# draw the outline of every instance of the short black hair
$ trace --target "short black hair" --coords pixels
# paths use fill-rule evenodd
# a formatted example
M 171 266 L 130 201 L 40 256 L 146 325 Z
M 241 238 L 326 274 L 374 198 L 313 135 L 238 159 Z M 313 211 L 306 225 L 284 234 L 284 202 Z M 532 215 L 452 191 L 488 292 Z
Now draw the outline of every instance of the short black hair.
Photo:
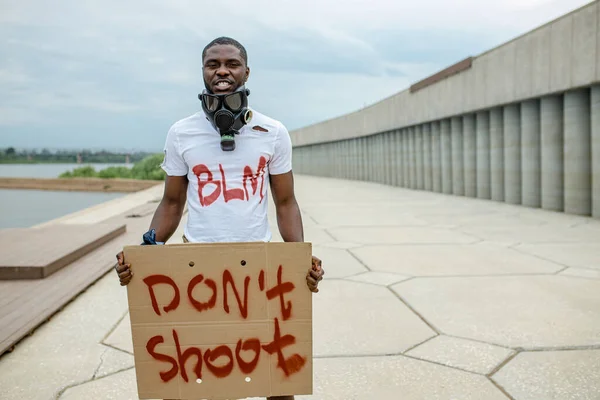
M 233 38 L 223 36 L 217 38 L 213 40 L 208 44 L 205 47 L 202 54 L 202 61 L 206 57 L 206 53 L 208 49 L 216 45 L 232 45 L 238 48 L 245 63 L 248 64 L 248 59 L 246 50 L 242 44 Z

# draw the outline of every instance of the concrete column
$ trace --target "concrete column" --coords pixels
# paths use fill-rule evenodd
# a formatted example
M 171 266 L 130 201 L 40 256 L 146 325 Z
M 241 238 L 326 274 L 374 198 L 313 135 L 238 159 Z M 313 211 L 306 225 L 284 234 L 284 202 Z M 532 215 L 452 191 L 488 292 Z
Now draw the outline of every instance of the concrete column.
M 391 132 L 386 132 L 384 135 L 384 144 L 383 142 L 384 150 L 384 183 L 387 185 L 391 185 L 392 169 L 392 162 L 391 141 L 392 139 Z
M 311 155 L 308 146 L 304 146 L 300 149 L 302 149 L 302 155 L 303 153 L 302 160 L 302 165 L 301 163 L 302 168 L 301 173 L 304 174 L 308 175 L 312 172 L 310 171 L 311 159 Z
M 391 137 L 389 132 L 385 132 L 383 136 L 383 150 L 384 154 L 383 161 L 383 170 L 384 174 L 383 181 L 384 184 L 389 185 L 390 170 L 391 166 L 391 162 L 390 141 Z
M 339 142 L 339 148 L 343 158 L 342 160 L 342 164 L 340 167 L 340 177 L 343 179 L 348 179 L 348 168 L 350 164 L 348 161 L 349 161 L 350 157 L 348 146 L 348 140 L 342 140 L 344 141 Z
M 368 136 L 369 160 L 369 173 L 367 181 L 372 182 L 377 182 L 377 166 L 378 158 L 376 142 L 377 137 L 372 135 Z
M 347 158 L 347 154 L 345 152 L 345 141 L 338 141 L 334 143 L 334 158 L 336 166 L 335 173 L 336 177 L 340 179 L 345 179 L 345 166 Z
M 328 154 L 326 145 L 322 144 L 317 145 L 317 146 L 321 155 L 319 158 L 321 161 L 321 168 L 319 168 L 319 175 L 325 177 L 327 177 L 329 173 L 329 170 L 331 162 L 330 162 Z
M 358 137 L 353 139 L 355 151 L 355 155 L 353 168 L 353 172 L 354 180 L 360 181 L 361 168 L 361 164 L 362 156 L 360 144 L 360 137 L 359 139 Z
M 541 120 L 540 124 L 541 132 L 541 206 L 545 210 L 564 211 L 564 163 L 563 104 L 563 95 L 554 95 L 541 98 L 540 105 L 540 112 Z
M 590 93 L 589 89 L 580 89 L 564 93 L 564 100 L 564 194 L 564 211 L 571 214 L 586 215 L 591 215 L 592 204 L 591 181 L 591 122 Z
M 322 144 L 316 146 L 318 150 L 319 158 L 319 166 L 317 170 L 317 175 L 320 176 L 326 177 L 328 172 L 329 165 L 328 158 L 326 150 L 326 147 Z
M 408 130 L 408 144 L 409 170 L 409 188 L 414 189 L 416 186 L 415 154 L 414 135 L 414 127 L 409 127 Z
M 452 175 L 452 191 L 454 195 L 464 196 L 464 168 L 463 145 L 463 128 L 462 117 L 453 117 L 451 120 L 451 149 Z
M 403 172 L 404 188 L 410 188 L 410 173 L 409 152 L 409 141 L 408 136 L 409 136 L 407 127 L 401 131 L 402 140 Z
M 394 186 L 395 169 L 394 158 L 394 144 L 395 130 L 388 133 L 386 146 L 388 154 L 388 161 L 389 163 L 386 168 L 388 175 L 387 181 L 389 186 Z
M 363 156 L 361 142 L 361 137 L 357 137 L 353 140 L 355 141 L 356 153 L 355 166 L 354 168 L 355 180 L 360 181 L 362 177 Z
M 476 120 L 474 114 L 471 114 L 463 116 L 463 147 L 464 169 L 464 195 L 473 198 L 477 197 L 477 155 Z
M 323 155 L 321 159 L 322 159 L 324 164 L 324 168 L 322 168 L 322 176 L 327 177 L 333 177 L 333 169 L 335 166 L 335 162 L 332 158 L 331 151 L 331 147 L 329 143 L 324 144 L 320 144 L 319 146 L 321 149 Z
M 369 153 L 369 148 L 368 146 L 369 142 L 369 138 L 365 136 L 361 138 L 361 144 L 363 155 L 362 157 L 363 161 L 363 167 L 361 173 L 361 181 L 365 181 L 369 179 L 369 167 L 371 155 Z
M 477 144 L 477 197 L 481 199 L 491 199 L 490 182 L 490 115 L 488 111 L 479 111 L 476 116 Z
M 521 102 L 521 156 L 522 178 L 522 204 L 531 207 L 541 207 L 541 143 L 540 112 L 540 103 L 538 99 Z
M 596 85 L 591 88 L 591 149 L 592 171 L 592 216 L 596 218 L 600 218 L 600 85 Z
M 390 185 L 397 186 L 397 172 L 398 172 L 396 148 L 397 131 L 392 131 L 390 134 L 390 139 L 389 143 L 390 151 L 390 168 L 389 166 L 390 174 Z
M 319 176 L 321 170 L 323 166 L 322 164 L 320 148 L 316 145 L 311 145 L 310 149 L 311 153 L 311 157 L 312 161 L 311 166 L 312 171 L 311 175 L 315 176 Z
M 352 161 L 350 168 L 351 172 L 351 179 L 354 180 L 358 180 L 360 153 L 359 154 L 358 140 L 357 138 L 353 138 L 351 144 L 352 142 L 352 152 L 353 156 Z
M 329 176 L 337 179 L 338 173 L 338 168 L 340 161 L 340 157 L 339 153 L 337 149 L 336 142 L 331 142 L 326 144 L 326 148 L 328 156 L 329 164 Z
M 504 172 L 505 194 L 505 202 L 512 204 L 521 204 L 521 135 L 520 108 L 520 104 L 512 104 L 504 107 Z
M 371 155 L 369 151 L 369 138 L 365 136 L 361 139 L 363 152 L 364 167 L 362 173 L 362 181 L 368 181 L 370 177 Z
M 387 177 L 388 173 L 389 161 L 388 155 L 389 155 L 387 143 L 388 132 L 385 132 L 379 135 L 382 137 L 380 138 L 381 156 L 381 174 L 380 179 L 382 184 L 387 184 Z
M 441 137 L 440 122 L 436 121 L 431 123 L 431 153 L 432 175 L 432 191 L 435 192 L 441 193 L 442 191 L 441 150 Z
M 350 175 L 351 155 L 351 151 L 350 146 L 351 142 L 349 138 L 343 142 L 344 148 L 345 159 L 344 168 L 344 179 L 350 179 Z
M 370 181 L 373 182 L 380 183 L 381 161 L 381 154 L 380 139 L 382 135 L 379 134 L 370 136 L 371 140 L 371 144 L 372 150 L 371 154 L 373 155 L 372 160 L 372 173 Z
M 336 142 L 331 142 L 326 144 L 326 148 L 329 162 L 329 177 L 336 178 L 337 176 L 337 172 L 339 160 L 339 156 L 337 152 L 336 146 Z
M 307 173 L 314 176 L 316 159 L 315 147 L 313 145 L 309 145 L 306 149 L 306 150 L 308 154 L 308 159 L 309 163 L 307 167 Z
M 442 192 L 446 194 L 452 194 L 452 180 L 453 176 L 452 165 L 452 157 L 451 134 L 450 119 L 445 119 L 440 121 L 440 132 L 441 160 L 442 188 Z
M 432 191 L 432 164 L 431 141 L 431 126 L 428 122 L 422 125 L 423 147 L 423 186 L 424 190 L 428 191 Z
M 383 184 L 385 182 L 386 168 L 387 167 L 386 162 L 386 150 L 384 142 L 385 140 L 385 133 L 378 134 L 378 151 L 379 155 L 378 160 L 378 182 Z
M 347 142 L 348 159 L 346 167 L 347 167 L 347 177 L 348 181 L 353 179 L 352 174 L 352 169 L 354 162 L 354 146 L 353 148 L 354 140 L 352 139 L 348 139 Z
M 504 201 L 504 146 L 503 123 L 503 111 L 501 107 L 490 109 L 490 149 L 491 193 L 491 199 L 495 201 Z
M 333 178 L 337 178 L 338 166 L 339 161 L 339 156 L 337 152 L 336 146 L 336 142 L 331 142 L 326 145 L 326 147 L 328 151 L 328 157 L 330 166 L 329 169 L 329 176 Z
M 335 174 L 335 177 L 339 179 L 343 179 L 344 171 L 344 165 L 346 161 L 346 155 L 343 150 L 344 141 L 337 141 L 332 143 L 333 153 L 333 159 L 336 166 L 334 170 Z
M 483 199 L 491 199 L 490 173 L 490 130 L 489 111 L 483 111 L 476 114 L 477 146 L 477 197 Z
M 414 128 L 415 155 L 416 168 L 416 189 L 423 190 L 424 186 L 423 161 L 423 141 L 422 126 L 420 125 Z
M 330 143 L 320 144 L 321 151 L 322 149 L 323 155 L 322 160 L 324 161 L 325 167 L 323 168 L 323 172 L 322 176 L 329 177 L 333 177 L 335 165 L 335 161 L 332 157 L 332 151 Z

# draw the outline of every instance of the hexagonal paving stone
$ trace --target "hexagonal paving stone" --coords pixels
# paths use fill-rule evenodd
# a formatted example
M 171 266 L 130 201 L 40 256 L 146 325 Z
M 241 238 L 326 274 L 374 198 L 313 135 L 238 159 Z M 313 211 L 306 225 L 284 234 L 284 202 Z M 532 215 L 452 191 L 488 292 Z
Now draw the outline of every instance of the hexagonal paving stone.
M 482 211 L 484 212 L 459 214 L 445 214 L 419 215 L 420 218 L 432 224 L 441 224 L 443 223 L 455 226 L 506 226 L 510 227 L 519 226 L 539 226 L 544 224 L 544 221 L 526 216 L 510 215 L 503 213 L 493 213 Z
M 514 351 L 506 348 L 470 340 L 440 335 L 410 350 L 406 354 L 414 357 L 481 374 L 488 374 L 496 367 L 511 355 Z
M 319 246 L 322 247 L 334 248 L 343 249 L 350 249 L 359 247 L 363 246 L 362 244 L 349 242 L 344 242 L 334 241 L 336 242 L 332 242 L 320 243 Z
M 345 249 L 339 249 L 322 246 L 313 246 L 313 254 L 322 260 L 322 265 L 325 272 L 324 279 L 325 280 L 333 278 L 342 278 L 368 271 L 366 267 Z
M 327 243 L 335 241 L 335 240 L 324 228 L 307 226 L 303 228 L 304 230 L 305 241 L 315 243 L 313 244 Z
M 551 244 L 534 244 L 520 245 L 516 248 L 522 252 L 534 255 L 571 267 L 594 268 L 600 271 L 600 235 L 598 235 L 596 243 L 588 243 L 566 244 L 557 243 Z
M 388 225 L 401 226 L 425 226 L 427 223 L 406 213 L 406 209 L 397 205 L 389 205 L 383 204 L 376 207 L 368 207 L 363 204 L 356 205 L 352 204 L 349 205 L 343 205 L 312 207 L 307 210 L 311 217 L 321 225 L 330 227 L 339 226 L 384 226 Z
M 133 354 L 133 347 L 130 320 L 128 312 L 124 317 L 110 334 L 103 342 L 104 343 L 119 349 Z
M 596 400 L 600 398 L 600 350 L 570 350 L 566 351 L 530 352 L 519 354 L 492 377 L 514 398 L 521 400 Z
M 384 286 L 386 286 L 403 281 L 411 277 L 398 274 L 389 273 L 381 272 L 366 272 L 363 273 L 346 278 L 346 279 L 354 281 L 359 282 L 369 283 Z
M 459 228 L 461 232 L 478 237 L 484 240 L 503 241 L 511 241 L 514 243 L 542 243 L 546 242 L 561 243 L 572 243 L 577 242 L 598 243 L 600 240 L 600 231 L 596 230 L 584 225 L 569 228 L 569 227 L 549 225 L 537 226 L 514 225 L 504 226 L 498 226 L 489 225 L 485 226 L 467 226 Z
M 134 359 L 133 355 L 121 351 L 106 347 L 104 352 L 101 357 L 101 362 L 99 367 L 95 373 L 95 378 L 99 378 L 110 374 L 130 368 L 134 366 Z
M 535 348 L 539 347 L 597 345 L 600 337 L 600 319 L 597 314 L 600 308 L 599 281 L 561 276 L 498 276 L 492 277 L 418 278 L 392 286 L 413 308 L 443 333 L 513 347 Z
M 67 389 L 59 398 L 61 400 L 100 399 L 107 400 L 138 399 L 135 369 L 131 369 L 98 379 L 87 382 Z
M 315 377 L 314 396 L 297 396 L 298 399 L 338 400 L 342 399 L 411 400 L 453 400 L 507 400 L 506 396 L 485 377 L 430 363 L 401 356 L 375 357 L 320 359 L 314 361 Z
M 572 268 L 568 268 L 558 274 L 563 275 L 583 278 L 592 279 L 600 279 L 600 269 L 596 269 L 578 268 L 574 267 Z
M 543 273 L 550 274 L 562 270 L 564 266 L 513 250 L 501 245 L 486 243 L 465 245 L 428 245 L 369 246 L 350 250 L 372 270 L 383 271 L 415 276 L 494 275 Z
M 399 353 L 437 334 L 432 330 L 388 289 L 369 284 L 344 281 L 324 281 L 320 284 L 320 292 L 313 297 L 314 355 L 318 357 L 345 355 L 370 355 Z
M 330 228 L 328 230 L 335 239 L 339 241 L 346 241 L 364 244 L 425 244 L 438 244 L 442 243 L 455 244 L 461 244 L 474 243 L 480 240 L 477 237 L 446 229 L 433 228 L 427 227 L 349 227 L 345 228 Z

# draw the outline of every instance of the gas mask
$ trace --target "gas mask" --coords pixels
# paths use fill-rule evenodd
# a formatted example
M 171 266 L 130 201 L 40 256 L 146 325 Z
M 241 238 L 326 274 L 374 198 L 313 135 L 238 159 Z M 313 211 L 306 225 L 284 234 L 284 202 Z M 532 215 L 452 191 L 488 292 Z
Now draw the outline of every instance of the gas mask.
M 233 151 L 235 148 L 235 136 L 243 126 L 250 122 L 252 118 L 252 112 L 248 107 L 247 97 L 251 92 L 243 85 L 234 92 L 226 94 L 215 94 L 205 89 L 198 97 L 201 101 L 203 110 L 213 126 L 219 133 L 221 137 L 221 147 L 223 151 Z

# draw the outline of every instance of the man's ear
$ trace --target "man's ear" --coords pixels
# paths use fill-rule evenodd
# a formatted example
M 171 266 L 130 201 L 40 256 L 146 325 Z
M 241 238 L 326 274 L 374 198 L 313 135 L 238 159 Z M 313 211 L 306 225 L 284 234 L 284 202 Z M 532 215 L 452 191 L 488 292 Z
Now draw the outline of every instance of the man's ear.
M 250 69 L 248 66 L 246 69 L 246 76 L 244 82 L 244 83 L 248 80 L 250 73 Z

